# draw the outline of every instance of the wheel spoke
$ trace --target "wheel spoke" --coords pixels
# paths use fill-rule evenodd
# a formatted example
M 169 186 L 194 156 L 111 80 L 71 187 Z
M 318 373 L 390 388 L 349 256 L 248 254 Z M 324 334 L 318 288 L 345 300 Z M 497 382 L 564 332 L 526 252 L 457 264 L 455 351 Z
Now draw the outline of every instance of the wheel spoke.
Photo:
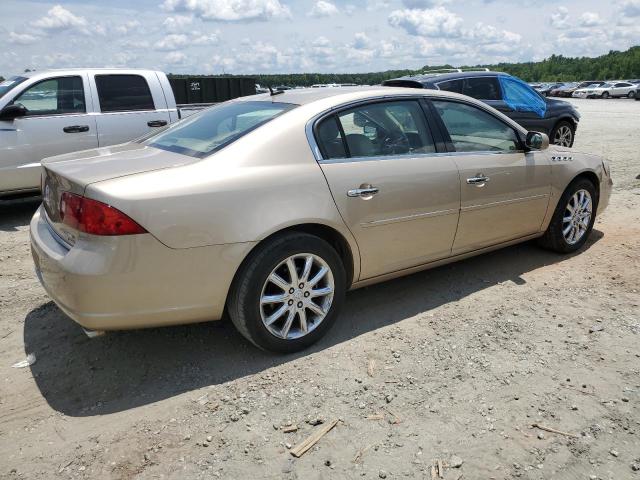
M 306 310 L 303 308 L 298 312 L 300 325 L 301 332 L 304 334 L 308 333 Z
M 571 221 L 572 217 L 571 215 L 567 216 L 563 218 L 563 223 L 566 223 Z
M 295 264 L 293 257 L 290 257 L 286 262 L 287 267 L 289 272 L 291 283 L 292 285 L 296 285 L 298 282 L 298 276 Z
M 333 291 L 332 287 L 329 286 L 318 289 L 311 290 L 310 294 L 311 298 L 317 298 L 315 297 L 325 296 L 333 292 Z
M 288 289 L 292 286 L 276 273 L 274 271 L 269 277 L 269 281 L 270 281 L 284 291 L 288 291 Z
M 316 274 L 310 281 L 309 279 L 309 283 L 312 287 L 316 285 L 327 273 L 328 272 L 328 268 L 324 266 L 322 266 L 318 272 Z
M 570 223 L 562 232 L 566 239 L 567 237 L 567 236 L 571 229 L 572 229 L 572 225 Z
M 308 279 L 313 263 L 313 257 L 311 256 L 307 256 L 305 260 L 305 264 L 303 270 L 300 280 L 302 282 L 306 282 Z
M 276 321 L 281 318 L 284 313 L 288 310 L 288 306 L 284 303 L 281 307 L 272 314 L 266 318 L 265 319 L 264 321 L 267 326 L 271 325 Z
M 313 302 L 308 303 L 308 308 L 316 314 L 320 316 L 321 317 L 323 317 L 326 313 L 323 308 L 319 306 Z
M 288 335 L 292 325 L 296 312 L 292 309 L 291 309 L 282 329 L 280 333 L 282 338 L 286 339 Z
M 268 295 L 264 296 L 260 299 L 262 304 L 266 304 L 283 303 L 286 299 L 286 294 L 280 294 L 276 295 Z

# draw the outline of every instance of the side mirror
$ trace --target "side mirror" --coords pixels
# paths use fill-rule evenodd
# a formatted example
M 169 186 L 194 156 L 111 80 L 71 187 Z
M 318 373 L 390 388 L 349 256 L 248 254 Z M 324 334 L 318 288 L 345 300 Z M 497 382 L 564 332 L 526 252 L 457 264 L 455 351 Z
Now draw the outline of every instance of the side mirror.
M 16 118 L 25 116 L 27 113 L 27 108 L 20 104 L 11 104 L 13 105 L 8 105 L 3 108 L 0 112 L 0 120 L 13 120 Z
M 547 135 L 543 133 L 532 131 L 528 132 L 526 137 L 525 144 L 528 149 L 539 150 L 544 150 L 548 148 L 550 143 Z

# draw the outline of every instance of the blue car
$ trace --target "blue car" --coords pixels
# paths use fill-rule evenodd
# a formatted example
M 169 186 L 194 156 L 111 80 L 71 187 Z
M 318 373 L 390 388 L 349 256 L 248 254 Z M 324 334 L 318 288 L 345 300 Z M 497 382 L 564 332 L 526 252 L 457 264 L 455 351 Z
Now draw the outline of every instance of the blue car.
M 398 78 L 383 82 L 384 86 L 436 89 L 460 93 L 483 101 L 511 118 L 528 130 L 543 132 L 549 136 L 551 143 L 567 147 L 572 147 L 580 117 L 579 113 L 570 103 L 545 97 L 518 78 L 504 73 L 485 70 L 477 71 L 464 71 L 459 69 L 455 71 L 439 72 L 427 72 L 423 74 Z

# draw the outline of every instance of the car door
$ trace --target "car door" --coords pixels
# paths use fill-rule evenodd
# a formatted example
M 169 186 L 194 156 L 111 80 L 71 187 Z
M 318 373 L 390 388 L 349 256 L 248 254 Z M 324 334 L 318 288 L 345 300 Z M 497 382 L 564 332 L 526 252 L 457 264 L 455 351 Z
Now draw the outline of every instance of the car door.
M 629 92 L 633 89 L 633 85 L 629 83 L 625 82 L 618 82 L 620 83 L 616 83 L 613 89 L 613 95 L 616 96 L 627 96 Z
M 170 114 L 167 108 L 165 99 L 159 86 L 157 77 L 151 72 L 142 72 L 134 74 L 110 73 L 100 73 L 92 76 L 92 88 L 98 101 L 99 112 L 97 116 L 98 140 L 100 146 L 107 146 L 127 142 L 145 134 L 151 130 L 167 125 L 170 121 Z
M 539 232 L 549 203 L 551 180 L 551 165 L 545 152 L 525 152 L 516 131 L 508 124 L 488 111 L 472 104 L 448 99 L 434 99 L 431 103 L 434 114 L 438 118 L 450 151 L 460 172 L 461 206 L 460 219 L 451 254 L 460 254 L 529 235 Z
M 22 104 L 27 110 L 25 116 L 5 121 L 0 121 L 0 192 L 39 189 L 41 171 L 40 162 L 43 158 L 98 146 L 95 120 L 88 110 L 87 100 L 88 78 L 84 75 L 52 76 L 38 81 L 26 87 L 18 93 L 10 104 Z
M 320 164 L 340 213 L 357 241 L 361 258 L 361 280 L 423 264 L 449 256 L 457 226 L 460 202 L 459 175 L 453 158 L 438 153 L 421 102 L 417 99 L 396 99 L 387 101 L 366 102 L 331 114 L 316 124 L 315 134 L 322 153 Z

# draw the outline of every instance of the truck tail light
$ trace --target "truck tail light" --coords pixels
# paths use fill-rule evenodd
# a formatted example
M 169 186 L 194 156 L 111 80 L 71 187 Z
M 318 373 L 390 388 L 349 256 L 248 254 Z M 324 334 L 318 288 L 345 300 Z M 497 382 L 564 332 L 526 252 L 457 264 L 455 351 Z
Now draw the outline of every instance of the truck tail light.
M 104 203 L 69 192 L 63 192 L 60 201 L 60 218 L 63 223 L 79 231 L 95 235 L 108 236 L 129 235 L 147 233 L 146 230 L 122 212 Z

